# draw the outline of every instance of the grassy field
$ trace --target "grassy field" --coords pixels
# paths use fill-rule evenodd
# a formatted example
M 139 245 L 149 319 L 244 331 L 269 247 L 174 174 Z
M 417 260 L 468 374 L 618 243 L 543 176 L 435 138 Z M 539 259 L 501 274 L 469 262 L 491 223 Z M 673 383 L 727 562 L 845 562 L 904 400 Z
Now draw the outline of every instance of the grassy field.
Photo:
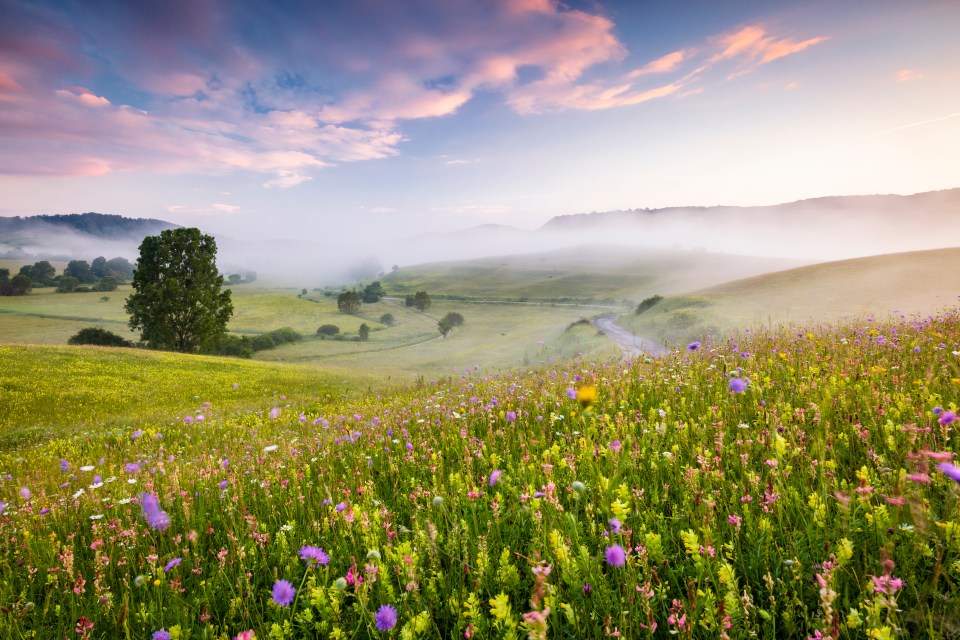
M 789 324 L 828 323 L 868 317 L 927 315 L 956 303 L 960 288 L 956 275 L 960 270 L 960 249 L 937 250 L 886 255 L 812 265 L 739 280 L 667 299 L 639 316 L 624 315 L 621 324 L 638 334 L 674 344 L 685 344 L 708 335 L 723 336 L 749 329 Z
M 754 335 L 636 363 L 582 361 L 498 374 L 474 370 L 448 382 L 348 395 L 303 371 L 235 360 L 56 347 L 3 347 L 4 386 L 3 411 L 16 424 L 36 415 L 52 425 L 42 438 L 16 442 L 0 452 L 0 636 L 14 638 L 235 638 L 248 631 L 260 638 L 602 638 L 955 638 L 960 630 L 960 470 L 956 415 L 960 373 L 960 317 L 951 311 L 932 319 L 876 321 Z
M 192 414 L 270 408 L 280 403 L 277 393 L 292 399 L 337 397 L 351 390 L 365 390 L 374 379 L 355 372 L 349 377 L 340 372 L 336 377 L 312 367 L 283 366 L 237 359 L 186 355 L 139 350 L 95 347 L 0 345 L 0 429 L 3 433 L 0 447 L 10 449 L 29 441 L 41 441 L 80 429 L 114 429 L 132 424 L 170 424 Z
M 388 291 L 399 294 L 411 294 L 418 290 L 426 290 L 432 294 L 480 299 L 581 301 L 618 305 L 626 301 L 633 304 L 653 294 L 674 294 L 797 265 L 798 261 L 792 261 L 690 251 L 657 251 L 611 246 L 589 246 L 578 249 L 527 255 L 505 256 L 450 263 L 438 263 L 401 268 L 381 279 Z

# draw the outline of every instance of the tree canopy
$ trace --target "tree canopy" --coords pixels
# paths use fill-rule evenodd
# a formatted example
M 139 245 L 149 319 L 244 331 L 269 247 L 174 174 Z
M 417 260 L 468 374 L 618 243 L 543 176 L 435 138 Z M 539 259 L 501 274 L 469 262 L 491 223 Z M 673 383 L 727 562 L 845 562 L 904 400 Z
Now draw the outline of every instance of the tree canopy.
M 361 296 L 355 291 L 352 290 L 341 293 L 338 297 L 338 309 L 340 312 L 352 314 L 358 312 L 361 306 Z
M 140 255 L 133 274 L 133 293 L 127 298 L 125 308 L 130 315 L 130 328 L 140 331 L 142 340 L 150 347 L 184 352 L 213 351 L 226 332 L 226 325 L 233 312 L 230 290 L 222 291 L 223 279 L 215 264 L 216 244 L 212 236 L 204 235 L 197 228 L 179 228 L 162 232 L 157 236 L 147 236 L 140 246 Z

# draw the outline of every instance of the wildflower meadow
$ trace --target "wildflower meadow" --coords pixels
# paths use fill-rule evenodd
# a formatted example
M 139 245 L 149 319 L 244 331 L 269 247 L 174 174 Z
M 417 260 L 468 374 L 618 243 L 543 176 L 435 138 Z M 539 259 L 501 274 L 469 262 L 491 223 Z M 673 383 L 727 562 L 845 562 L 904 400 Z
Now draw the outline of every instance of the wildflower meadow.
M 542 369 L 495 373 L 475 366 L 434 384 L 324 401 L 279 389 L 269 409 L 241 412 L 201 397 L 175 414 L 107 425 L 92 424 L 0 453 L 0 635 L 11 638 L 258 639 L 271 638 L 960 638 L 960 481 L 957 403 L 960 396 L 960 314 L 949 310 L 936 316 L 764 332 L 682 345 L 662 357 L 630 361 L 551 363 Z

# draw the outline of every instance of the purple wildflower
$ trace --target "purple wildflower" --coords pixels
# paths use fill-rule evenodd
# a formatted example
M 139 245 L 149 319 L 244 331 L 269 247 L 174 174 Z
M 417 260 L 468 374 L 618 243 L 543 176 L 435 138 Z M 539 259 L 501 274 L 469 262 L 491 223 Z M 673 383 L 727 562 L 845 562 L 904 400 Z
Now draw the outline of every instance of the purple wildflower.
M 170 523 L 170 516 L 160 508 L 159 502 L 155 494 L 149 493 L 144 493 L 140 495 L 141 506 L 148 526 L 155 530 L 161 531 L 167 528 Z
M 698 341 L 695 341 L 690 343 L 686 346 L 687 351 L 693 352 L 701 348 L 702 344 Z
M 747 385 L 745 380 L 741 378 L 735 377 L 729 380 L 729 388 L 731 392 L 738 393 L 743 393 L 745 390 Z
M 570 387 L 566 390 L 566 394 L 568 398 L 576 400 L 575 399 L 577 398 L 577 394 L 576 389 L 572 388 L 574 387 Z
M 610 530 L 612 534 L 618 534 L 621 532 L 622 524 L 618 519 L 614 518 L 610 518 L 609 521 Z
M 394 628 L 397 622 L 397 612 L 395 608 L 390 605 L 382 605 L 375 615 L 376 628 L 380 631 L 388 631 Z
M 276 581 L 272 590 L 272 600 L 278 605 L 282 607 L 288 607 L 292 602 L 297 591 L 289 581 L 280 579 Z
M 960 467 L 952 464 L 944 462 L 939 464 L 937 468 L 943 473 L 955 481 L 960 483 Z
M 154 632 L 151 637 L 151 640 L 171 640 L 171 634 L 164 629 L 161 629 Z
M 346 503 L 341 502 L 337 504 L 335 508 L 337 512 L 341 512 L 345 510 L 347 506 Z
M 621 441 L 617 440 L 613 440 L 609 445 L 610 450 L 615 453 L 619 453 L 622 449 L 622 445 Z
M 495 470 L 490 474 L 489 481 L 489 486 L 494 486 L 498 481 L 500 477 L 502 472 L 499 470 Z
M 270 419 L 275 420 L 277 420 L 281 412 L 281 411 L 278 407 L 274 407 L 270 412 L 269 415 Z
M 176 557 L 171 560 L 164 566 L 163 571 L 166 573 L 173 569 L 181 563 L 182 558 Z
M 129 473 L 137 473 L 141 470 L 139 464 L 135 463 L 127 463 L 125 466 L 125 471 Z
M 616 544 L 606 548 L 606 561 L 608 565 L 616 567 L 622 567 L 625 565 L 626 557 L 626 553 L 622 546 Z
M 28 500 L 31 498 L 32 494 L 29 488 L 25 487 L 22 487 L 19 492 L 22 499 L 24 500 Z
M 517 416 L 516 412 L 512 411 L 508 411 L 506 415 L 506 420 L 509 422 L 513 422 L 516 420 Z
M 300 549 L 299 553 L 300 557 L 306 561 L 308 566 L 325 565 L 329 563 L 330 559 L 329 555 L 321 548 L 313 546 L 305 546 Z
M 947 425 L 953 423 L 957 419 L 956 415 L 954 411 L 946 411 L 941 413 L 938 419 L 938 423 L 941 425 Z
M 5 510 L 8 505 L 8 503 L 4 501 L 0 501 L 0 514 L 2 514 Z
M 192 424 L 194 420 L 192 416 L 188 415 L 189 416 L 185 416 L 183 420 L 185 424 Z
M 70 464 L 66 459 L 62 459 L 59 461 L 60 471 L 64 473 L 69 472 L 70 468 Z
M 143 430 L 138 429 L 131 434 L 131 439 L 135 441 L 136 440 L 140 438 L 144 434 Z
M 943 413 L 943 408 L 939 406 L 935 406 L 932 411 L 934 415 L 938 415 L 938 416 Z
M 228 487 L 229 483 L 227 480 L 222 480 L 217 486 L 221 489 L 225 489 Z

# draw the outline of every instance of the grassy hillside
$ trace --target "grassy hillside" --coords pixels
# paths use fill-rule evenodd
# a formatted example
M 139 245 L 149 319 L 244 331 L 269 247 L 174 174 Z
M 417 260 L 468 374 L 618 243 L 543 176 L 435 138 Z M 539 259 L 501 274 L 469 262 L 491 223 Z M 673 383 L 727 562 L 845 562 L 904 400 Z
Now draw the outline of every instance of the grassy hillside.
M 759 335 L 641 363 L 577 364 L 498 375 L 470 372 L 445 384 L 329 400 L 279 369 L 268 377 L 264 364 L 177 358 L 169 367 L 113 350 L 82 366 L 86 352 L 52 349 L 13 353 L 0 369 L 42 384 L 3 402 L 53 416 L 89 415 L 91 404 L 120 408 L 114 391 L 143 376 L 121 412 L 129 422 L 103 426 L 96 419 L 0 454 L 0 637 L 148 638 L 163 629 L 174 638 L 231 638 L 251 630 L 260 638 L 458 638 L 462 637 L 657 638 L 954 638 L 960 631 L 960 474 L 956 428 L 960 318 L 952 312 L 928 321 L 874 322 Z M 255 403 L 242 413 L 219 412 L 237 378 Z M 184 404 L 194 416 L 208 396 L 213 402 L 203 421 L 183 422 Z M 288 387 L 288 407 L 274 401 Z M 89 393 L 64 396 L 64 385 Z M 47 368 L 30 372 L 37 359 Z
M 588 246 L 572 249 L 527 255 L 518 255 L 403 267 L 381 279 L 387 291 L 393 294 L 411 294 L 418 290 L 425 290 L 432 294 L 479 299 L 581 301 L 620 304 L 623 300 L 638 301 L 655 293 L 672 294 L 797 265 L 798 261 L 791 261 L 691 251 L 659 251 L 613 246 Z
M 708 334 L 722 335 L 750 328 L 838 321 L 870 316 L 929 314 L 955 303 L 960 292 L 960 249 L 936 250 L 885 255 L 813 265 L 739 280 L 665 300 L 639 316 L 624 315 L 620 323 L 638 334 L 671 343 L 685 343 Z
M 290 402 L 338 396 L 350 388 L 364 389 L 370 380 L 361 374 L 332 376 L 315 368 L 276 365 L 243 360 L 126 349 L 91 347 L 0 345 L 0 447 L 7 448 L 71 433 L 79 429 L 113 429 L 129 425 L 161 425 L 178 422 L 188 415 L 205 414 L 225 415 L 238 410 L 266 409 L 286 403 L 278 397 L 285 394 Z

